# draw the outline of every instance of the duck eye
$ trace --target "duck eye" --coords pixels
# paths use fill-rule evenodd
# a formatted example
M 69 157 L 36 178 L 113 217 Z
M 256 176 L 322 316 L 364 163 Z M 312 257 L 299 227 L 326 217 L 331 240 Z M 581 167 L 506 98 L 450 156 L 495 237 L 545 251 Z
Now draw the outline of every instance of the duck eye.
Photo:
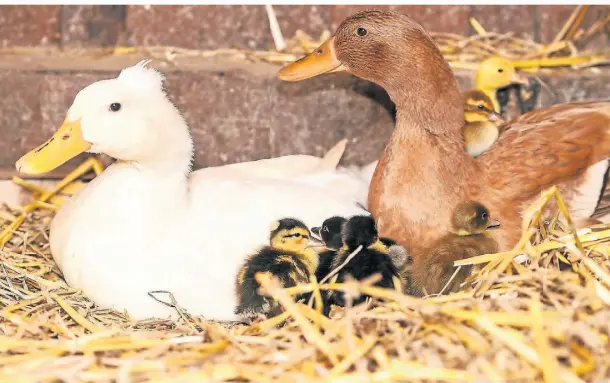
M 505 69 L 499 68 L 498 71 L 498 73 L 502 73 L 504 70 Z
M 357 35 L 362 37 L 367 35 L 368 31 L 364 28 L 363 27 L 359 27 L 356 31 Z
M 121 108 L 121 104 L 119 103 L 113 103 L 111 104 L 110 105 L 110 110 L 114 112 L 116 112 L 120 110 Z

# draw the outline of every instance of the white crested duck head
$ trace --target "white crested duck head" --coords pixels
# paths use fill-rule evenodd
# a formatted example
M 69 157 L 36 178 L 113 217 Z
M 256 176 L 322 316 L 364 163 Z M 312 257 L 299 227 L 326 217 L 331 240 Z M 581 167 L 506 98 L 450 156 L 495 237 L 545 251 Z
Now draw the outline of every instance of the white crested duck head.
M 122 161 L 131 162 L 142 168 L 161 168 L 184 169 L 185 174 L 190 171 L 193 149 L 192 139 L 187 126 L 179 111 L 168 99 L 163 88 L 163 74 L 146 66 L 150 61 L 146 60 L 122 70 L 118 77 L 96 82 L 82 89 L 75 98 L 62 125 L 52 137 L 37 148 L 24 155 L 16 164 L 18 171 L 29 174 L 40 174 L 53 170 L 72 158 L 84 152 L 93 153 L 103 153 Z

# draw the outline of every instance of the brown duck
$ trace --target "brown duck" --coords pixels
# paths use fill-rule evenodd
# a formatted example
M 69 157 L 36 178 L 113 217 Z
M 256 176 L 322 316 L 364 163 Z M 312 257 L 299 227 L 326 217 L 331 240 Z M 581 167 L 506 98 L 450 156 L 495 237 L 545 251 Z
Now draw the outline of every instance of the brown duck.
M 594 212 L 601 192 L 610 154 L 610 102 L 584 102 L 561 105 L 532 111 L 507 122 L 506 130 L 489 150 L 476 159 L 466 154 L 463 134 L 464 114 L 461 95 L 451 69 L 428 33 L 417 23 L 403 14 L 388 11 L 370 10 L 351 15 L 341 24 L 333 36 L 312 53 L 282 69 L 278 78 L 288 81 L 297 81 L 330 72 L 346 71 L 384 87 L 396 105 L 397 111 L 396 127 L 381 156 L 371 183 L 369 193 L 369 208 L 376 219 L 381 235 L 395 239 L 410 251 L 415 263 L 426 245 L 434 242 L 451 228 L 451 213 L 458 202 L 468 200 L 485 201 L 492 215 L 503 224 L 493 234 L 501 251 L 514 247 L 520 236 L 521 213 L 546 188 L 557 184 L 575 217 L 587 218 Z

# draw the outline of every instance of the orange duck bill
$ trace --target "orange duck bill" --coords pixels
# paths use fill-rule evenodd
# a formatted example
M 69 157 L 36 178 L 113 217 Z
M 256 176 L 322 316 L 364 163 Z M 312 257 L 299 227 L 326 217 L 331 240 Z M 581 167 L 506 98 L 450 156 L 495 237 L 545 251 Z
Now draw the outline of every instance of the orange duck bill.
M 278 76 L 280 80 L 293 82 L 307 79 L 322 74 L 343 71 L 347 71 L 342 62 L 337 59 L 334 44 L 334 37 L 331 37 L 314 51 L 301 59 L 286 66 L 279 71 Z

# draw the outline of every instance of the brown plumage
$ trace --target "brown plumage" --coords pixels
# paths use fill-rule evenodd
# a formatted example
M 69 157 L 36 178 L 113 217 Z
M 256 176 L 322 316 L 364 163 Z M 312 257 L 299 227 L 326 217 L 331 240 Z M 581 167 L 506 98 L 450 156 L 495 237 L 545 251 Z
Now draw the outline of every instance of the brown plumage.
M 411 269 L 411 290 L 406 292 L 413 295 L 422 296 L 432 294 L 455 292 L 472 271 L 472 266 L 462 266 L 452 280 L 452 275 L 456 272 L 455 261 L 479 255 L 497 252 L 498 244 L 487 232 L 488 227 L 497 226 L 497 222 L 491 220 L 488 209 L 479 203 L 472 201 L 468 201 L 459 204 L 454 211 L 452 218 L 452 230 L 438 240 L 426 250 L 426 255 L 417 259 Z
M 437 240 L 451 228 L 451 209 L 461 200 L 484 200 L 492 215 L 502 222 L 502 227 L 493 231 L 501 252 L 515 245 L 520 236 L 521 212 L 547 188 L 557 184 L 576 218 L 591 216 L 596 206 L 610 154 L 610 102 L 586 102 L 561 105 L 532 111 L 507 122 L 507 129 L 488 151 L 474 159 L 464 151 L 464 139 L 461 133 L 464 122 L 462 98 L 452 71 L 428 33 L 417 23 L 405 15 L 387 11 L 365 11 L 349 17 L 338 28 L 334 35 L 314 53 L 282 69 L 278 76 L 283 80 L 296 81 L 331 71 L 344 70 L 384 87 L 397 107 L 396 127 L 381 156 L 372 180 L 369 193 L 369 209 L 377 221 L 381 235 L 397 239 L 413 255 L 414 263 L 422 255 L 426 245 Z

